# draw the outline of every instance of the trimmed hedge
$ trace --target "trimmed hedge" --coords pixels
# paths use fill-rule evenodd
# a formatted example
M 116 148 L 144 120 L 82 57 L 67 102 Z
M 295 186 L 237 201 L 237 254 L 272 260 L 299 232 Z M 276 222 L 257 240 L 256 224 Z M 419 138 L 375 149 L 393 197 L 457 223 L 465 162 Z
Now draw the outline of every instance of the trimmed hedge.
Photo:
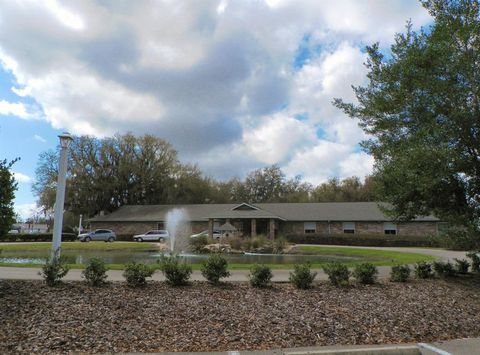
M 298 244 L 313 244 L 336 245 L 366 246 L 389 247 L 436 247 L 439 243 L 438 238 L 432 237 L 428 237 L 388 235 L 363 235 L 353 234 L 343 235 L 345 234 L 335 235 L 301 234 L 291 234 L 286 236 L 288 242 Z
M 0 242 L 51 242 L 53 233 L 41 233 L 35 234 L 21 233 L 19 234 L 10 234 L 0 237 Z M 77 239 L 77 235 L 72 233 L 62 233 L 62 241 L 74 241 Z
M 3 242 L 52 242 L 52 233 L 40 233 L 34 234 L 22 233 L 20 234 L 10 234 L 0 237 L 0 243 Z M 67 242 L 72 241 L 77 241 L 77 234 L 73 233 L 62 233 L 62 240 Z M 133 234 L 117 234 L 117 241 L 133 241 Z

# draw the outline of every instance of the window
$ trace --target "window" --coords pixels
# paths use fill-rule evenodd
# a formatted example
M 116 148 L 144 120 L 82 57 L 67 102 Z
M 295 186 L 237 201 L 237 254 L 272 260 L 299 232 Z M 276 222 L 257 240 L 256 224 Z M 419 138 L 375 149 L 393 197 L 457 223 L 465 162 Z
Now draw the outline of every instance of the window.
M 304 233 L 307 234 L 312 233 L 316 233 L 316 222 L 304 222 Z
M 343 229 L 343 233 L 346 234 L 354 234 L 355 232 L 355 222 L 343 222 L 342 225 Z
M 389 222 L 385 222 L 384 225 L 384 234 L 391 235 L 396 235 L 397 233 L 397 228 L 396 224 Z

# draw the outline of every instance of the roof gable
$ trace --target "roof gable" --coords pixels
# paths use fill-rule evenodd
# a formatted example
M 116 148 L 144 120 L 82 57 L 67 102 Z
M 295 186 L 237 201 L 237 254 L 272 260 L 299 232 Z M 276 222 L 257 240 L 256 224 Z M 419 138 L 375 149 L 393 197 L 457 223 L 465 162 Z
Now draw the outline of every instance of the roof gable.
M 232 208 L 232 211 L 249 211 L 258 210 L 260 209 L 256 207 L 247 203 L 242 203 Z

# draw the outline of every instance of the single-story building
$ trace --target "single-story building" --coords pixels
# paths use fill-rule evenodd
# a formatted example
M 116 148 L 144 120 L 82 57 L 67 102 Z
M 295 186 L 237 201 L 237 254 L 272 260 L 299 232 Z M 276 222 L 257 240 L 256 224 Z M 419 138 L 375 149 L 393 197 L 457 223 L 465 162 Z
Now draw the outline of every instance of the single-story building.
M 384 235 L 421 236 L 438 235 L 440 222 L 435 216 L 426 216 L 418 217 L 411 221 L 396 222 L 384 214 L 380 207 L 381 203 L 371 202 L 335 202 L 333 203 L 266 203 L 250 204 L 246 203 L 232 204 L 155 205 L 126 205 L 109 214 L 100 214 L 89 220 L 91 229 L 105 228 L 114 230 L 118 234 L 139 234 L 154 229 L 166 229 L 169 212 L 181 210 L 186 223 L 182 233 L 189 234 L 198 233 L 207 229 L 211 233 L 215 229 L 226 223 L 233 225 L 237 230 L 236 235 L 251 236 L 263 234 L 273 239 L 276 234 L 287 235 L 312 234 L 325 235 L 353 234 L 358 235 Z

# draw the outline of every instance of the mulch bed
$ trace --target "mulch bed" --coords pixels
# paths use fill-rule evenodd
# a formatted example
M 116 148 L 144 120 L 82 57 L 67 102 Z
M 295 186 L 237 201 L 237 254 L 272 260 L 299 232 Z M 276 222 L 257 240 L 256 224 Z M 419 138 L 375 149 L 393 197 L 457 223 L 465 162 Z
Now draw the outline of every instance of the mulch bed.
M 162 282 L 151 282 L 145 289 L 130 289 L 123 283 L 113 283 L 101 288 L 92 288 L 80 282 L 69 282 L 59 287 L 50 288 L 39 281 L 12 281 L 0 280 L 0 353 L 132 352 L 245 350 L 339 344 L 368 344 L 414 342 L 480 336 L 480 289 L 478 278 L 460 281 L 427 280 L 410 282 L 406 284 L 382 283 L 370 286 L 357 285 L 341 289 L 322 283 L 311 290 L 296 290 L 291 284 L 277 284 L 269 289 L 255 289 L 244 283 L 231 283 L 219 288 L 199 282 L 186 287 L 174 288 Z

